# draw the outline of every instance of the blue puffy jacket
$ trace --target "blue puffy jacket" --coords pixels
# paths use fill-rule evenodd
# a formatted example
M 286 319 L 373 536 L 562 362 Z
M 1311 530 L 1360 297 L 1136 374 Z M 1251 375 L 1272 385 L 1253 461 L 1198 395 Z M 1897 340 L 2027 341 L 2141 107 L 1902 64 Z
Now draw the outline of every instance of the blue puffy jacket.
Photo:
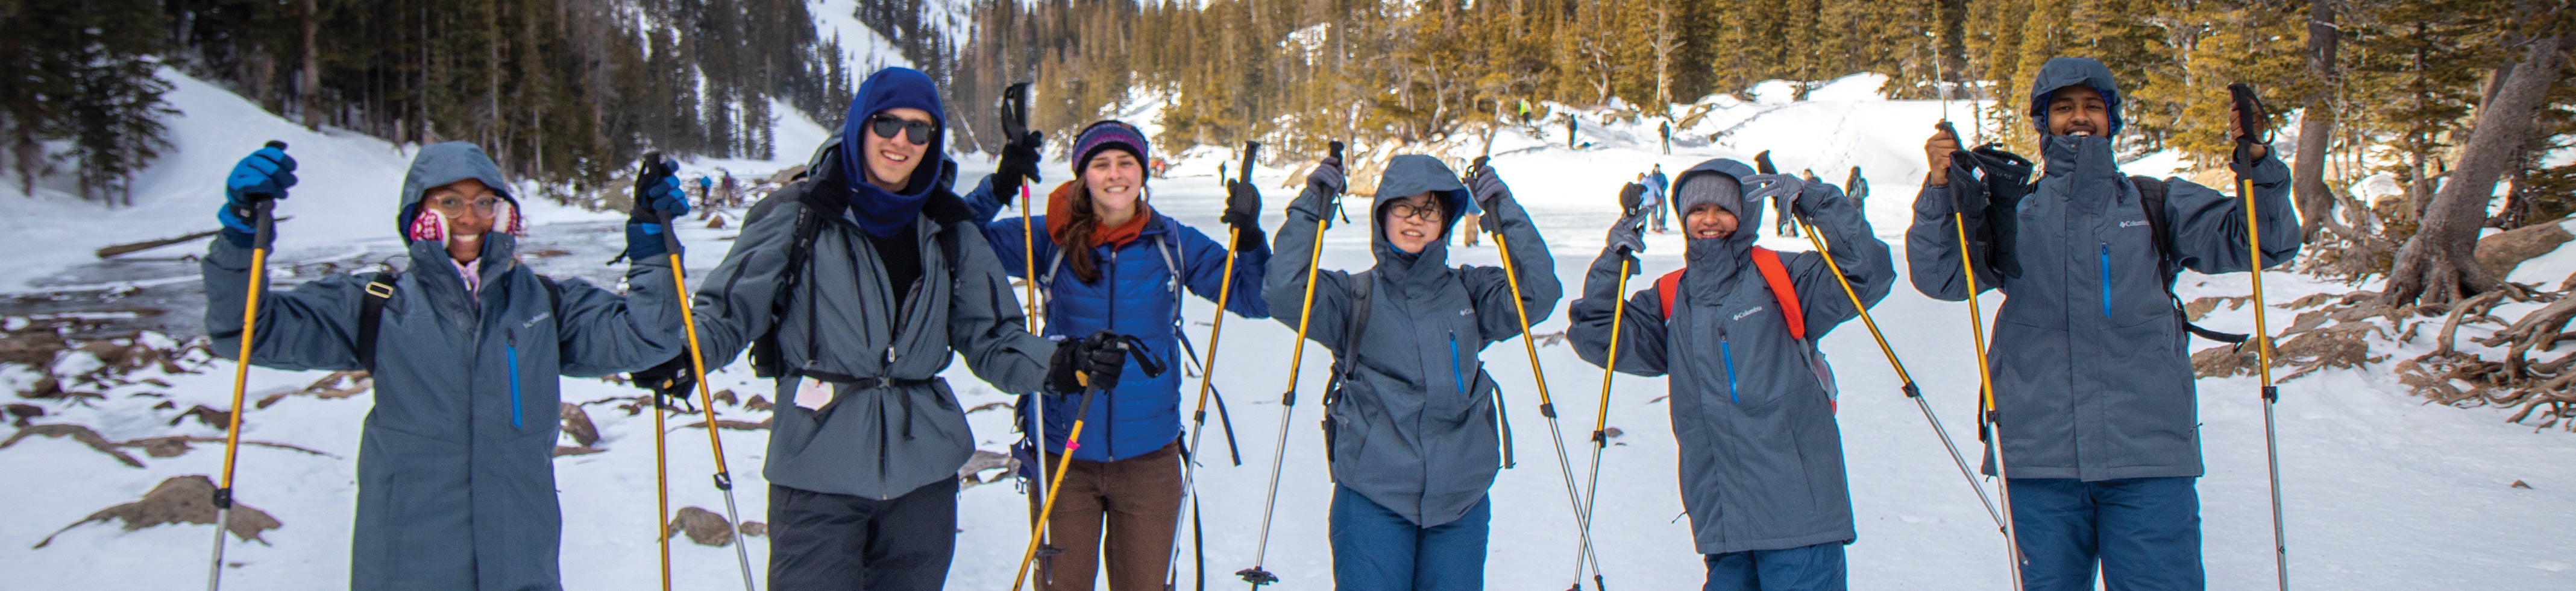
M 1100 282 L 1084 283 L 1059 263 L 1058 246 L 1046 232 L 1046 215 L 1031 216 L 1028 227 L 1035 228 L 1034 258 L 1046 302 L 1044 330 L 1046 336 L 1075 338 L 1104 330 L 1142 338 L 1149 353 L 1174 371 L 1147 378 L 1131 358 L 1117 386 L 1094 401 L 1073 458 L 1088 461 L 1113 461 L 1151 453 L 1177 441 L 1181 435 L 1180 394 L 1183 372 L 1181 304 L 1173 278 L 1177 268 L 1188 291 L 1214 302 L 1224 279 L 1226 245 L 1161 213 L 1152 213 L 1138 237 L 1119 246 L 1096 245 L 1093 252 L 1102 272 Z M 1227 309 L 1246 319 L 1270 316 L 1259 290 L 1270 252 L 1267 242 L 1255 239 L 1254 248 L 1237 252 Z M 1015 218 L 990 221 L 983 232 L 1005 269 L 1014 276 L 1025 275 L 1023 221 Z M 1077 396 L 1052 399 L 1045 409 L 1048 452 L 1063 453 L 1063 434 L 1069 433 L 1080 401 Z M 991 196 L 989 181 L 967 197 L 969 206 L 988 220 L 1002 208 Z M 1022 405 L 1022 425 L 1034 416 L 1035 405 Z

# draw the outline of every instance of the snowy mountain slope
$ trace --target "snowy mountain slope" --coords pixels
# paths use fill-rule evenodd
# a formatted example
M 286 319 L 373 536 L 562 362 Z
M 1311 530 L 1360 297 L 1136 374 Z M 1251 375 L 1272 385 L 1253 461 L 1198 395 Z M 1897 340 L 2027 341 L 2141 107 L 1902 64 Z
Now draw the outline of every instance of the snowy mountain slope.
M 2427 407 L 2378 366 L 2368 370 L 2333 370 L 2285 383 L 2278 416 L 2293 579 L 2302 587 L 2366 589 L 2544 589 L 2576 586 L 2563 534 L 2576 520 L 2559 509 L 2576 503 L 2576 438 L 2503 422 L 2504 410 Z M 1665 156 L 1654 153 L 1654 120 L 1585 127 L 1593 148 L 1565 150 L 1561 124 L 1539 137 L 1508 130 L 1496 143 L 1495 167 L 1539 221 L 1569 294 L 1600 247 L 1618 185 L 1657 161 L 1673 172 L 1703 159 L 1771 150 L 1784 169 L 1811 168 L 1837 183 L 1848 165 L 1862 165 L 1876 190 L 1868 215 L 1881 239 L 1900 245 L 1922 167 L 1919 146 L 1940 105 L 1835 94 L 1829 85 L 1811 102 L 1727 102 Z M 1847 324 L 1823 341 L 1844 387 L 1839 413 L 1861 539 L 1848 550 L 1855 589 L 1993 589 L 2007 585 L 2002 539 L 1863 329 Z M 175 457 L 137 456 L 137 469 L 71 440 L 34 436 L 0 451 L 10 477 L 0 496 L 17 517 L 0 524 L 0 567 L 15 588 L 164 589 L 197 585 L 210 529 L 200 524 L 125 530 L 101 523 L 71 527 L 42 550 L 28 547 L 92 511 L 136 498 L 167 477 L 217 472 L 220 449 L 202 443 Z M 247 413 L 244 439 L 297 444 L 329 455 L 253 446 L 242 451 L 239 498 L 285 522 L 261 544 L 233 544 L 227 579 L 237 589 L 327 589 L 345 586 L 357 427 L 370 402 L 366 394 L 340 400 L 295 395 Z M 600 453 L 559 458 L 557 481 L 564 507 L 564 580 L 570 589 L 638 589 L 657 584 L 651 418 L 617 409 L 635 390 L 597 380 L 564 380 L 565 400 L 582 406 L 601 432 Z M 1612 381 L 1607 424 L 1623 431 L 1603 456 L 1597 535 L 1609 584 L 1628 589 L 1690 589 L 1701 580 L 1674 483 L 1675 454 L 1660 380 L 1621 376 Z M 1239 586 L 1227 573 L 1252 565 L 1293 328 L 1237 318 L 1227 321 L 1214 380 L 1225 394 L 1245 464 L 1229 465 L 1223 436 L 1211 434 L 1201 455 L 1211 583 Z M 1493 589 L 1558 588 L 1573 579 L 1574 527 L 1527 359 L 1517 343 L 1500 343 L 1481 355 L 1507 396 L 1520 464 L 1497 479 L 1487 579 Z M 2210 586 L 2225 589 L 2268 587 L 2273 575 L 2259 405 L 2251 377 L 2199 382 L 2208 476 L 2200 481 Z M 1307 351 L 1265 567 L 1285 578 L 1279 590 L 1330 588 L 1324 518 L 1329 491 L 1314 403 L 1329 359 L 1318 346 Z M 196 405 L 225 406 L 232 366 L 194 353 L 176 375 L 147 370 L 85 402 L 34 401 L 50 412 L 33 422 L 90 425 L 111 441 L 175 434 L 214 437 L 220 430 L 177 413 Z M 385 221 L 404 156 L 388 146 L 356 142 L 312 159 L 291 213 L 316 216 L 284 238 L 312 252 L 390 237 Z M 1964 307 L 1898 288 L 1874 312 L 1962 450 L 1974 457 L 1973 372 Z M 187 150 L 137 198 L 158 224 L 196 226 L 220 198 L 212 186 L 239 152 L 219 150 L 230 132 L 251 147 L 285 123 L 224 110 L 214 90 L 181 85 L 190 110 Z M 963 491 L 952 588 L 1005 587 L 1026 539 L 1024 497 L 1006 481 Z M 1586 465 L 1602 374 L 1561 345 L 1537 349 L 1577 477 Z M 1222 194 L 1212 176 L 1228 148 L 1208 148 L 1153 185 L 1157 209 L 1213 230 Z M 672 505 L 722 509 L 707 480 L 713 464 L 696 415 L 673 417 L 668 440 Z M 0 244 L 36 261 L 89 256 L 72 235 L 177 233 L 58 212 L 42 201 L 18 223 L 55 232 L 54 239 Z M 532 234 L 574 251 L 553 264 L 593 268 L 617 248 L 613 215 L 550 212 Z M 765 521 L 764 431 L 720 430 L 747 520 Z M 727 589 L 737 578 L 731 550 L 681 540 L 672 547 L 677 589 Z M 1325 237 L 1325 267 L 1355 270 L 1370 265 L 1364 224 L 1338 226 Z M 731 229 L 683 228 L 694 278 L 721 259 Z M 2351 288 L 2277 272 L 2266 277 L 2272 302 Z M 1683 244 L 1677 235 L 1649 235 L 1644 278 L 1680 267 Z M 1002 411 L 969 414 L 981 449 L 999 450 L 1016 437 Z M 302 389 L 320 374 L 253 369 L 251 397 Z M 2246 294 L 2246 276 L 2185 276 L 2182 298 Z M 1007 401 L 959 365 L 946 372 L 966 408 Z M 710 378 L 742 399 L 773 393 L 738 362 Z M 2247 311 L 2222 308 L 2203 323 L 2218 330 L 2250 330 Z M 1202 346 L 1213 304 L 1193 299 L 1185 311 Z M 1453 251 L 1453 264 L 1496 264 L 1491 246 Z M 723 419 L 759 422 L 767 413 L 720 403 Z M 24 390 L 37 374 L 10 366 L 0 380 Z M 335 138 L 279 135 L 298 146 L 331 147 Z M 960 184 L 978 181 L 990 167 L 971 157 Z M 1283 184 L 1289 169 L 1262 168 L 1260 186 Z M 1807 249 L 1803 239 L 1765 237 L 1765 247 Z M 1534 333 L 1563 331 L 1562 304 Z M 748 548 L 760 569 L 769 539 L 751 536 Z M 781 161 L 801 161 L 781 128 Z M 1267 191 L 1272 211 L 1293 197 L 1288 190 Z M 64 372 L 90 363 L 76 352 L 62 358 Z M 2296 311 L 2271 310 L 2272 327 L 2284 326 Z

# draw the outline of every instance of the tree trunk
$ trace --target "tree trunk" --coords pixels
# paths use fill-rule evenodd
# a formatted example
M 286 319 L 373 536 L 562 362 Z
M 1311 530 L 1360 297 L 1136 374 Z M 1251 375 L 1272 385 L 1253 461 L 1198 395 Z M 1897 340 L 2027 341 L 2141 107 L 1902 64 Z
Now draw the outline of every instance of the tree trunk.
M 2302 221 L 2301 233 L 2304 241 L 2314 241 L 2325 220 L 2330 217 L 2336 199 L 2322 179 L 2334 125 L 2333 89 L 2341 84 L 2335 68 L 2340 32 L 2334 25 L 2336 17 L 2331 0 L 2311 0 L 2306 59 L 2311 74 L 2317 82 L 2302 114 L 2292 170 L 2294 199 Z
M 2401 250 L 2384 294 L 2391 305 L 2446 304 L 2492 289 L 2502 280 L 2476 263 L 2474 255 L 2476 240 L 2497 182 L 2513 164 L 2513 154 L 2536 127 L 2536 115 L 2549 89 L 2561 78 L 2564 56 L 2559 48 L 2576 42 L 2576 29 L 2532 40 L 2523 59 L 2499 85 L 2493 99 L 2479 109 L 2474 127 L 2459 160 L 2426 209 L 2420 230 Z
M 301 76 L 298 87 L 302 123 L 309 129 L 317 129 L 321 126 L 323 109 L 320 104 L 320 92 L 318 66 L 318 49 L 316 42 L 319 14 L 316 0 L 303 0 L 301 38 L 303 52 L 301 60 Z

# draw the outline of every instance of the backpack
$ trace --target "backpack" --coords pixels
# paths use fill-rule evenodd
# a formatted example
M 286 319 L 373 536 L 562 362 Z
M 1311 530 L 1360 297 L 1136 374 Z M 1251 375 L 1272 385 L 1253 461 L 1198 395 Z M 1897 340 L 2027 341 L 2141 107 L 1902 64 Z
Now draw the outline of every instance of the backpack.
M 376 368 L 376 345 L 380 329 L 383 310 L 396 293 L 395 287 L 402 274 L 397 270 L 377 273 L 364 287 L 364 294 L 360 303 L 357 332 L 354 344 L 355 354 L 363 369 L 372 373 Z M 553 280 L 541 275 L 535 275 L 547 294 L 549 307 L 559 304 L 561 300 L 560 286 Z M 559 322 L 561 315 L 552 316 Z
M 1978 233 L 1990 246 L 1989 270 L 2001 276 L 2014 277 L 2021 275 L 2011 238 L 2016 235 L 2018 203 L 2036 188 L 2028 179 L 2033 167 L 2029 159 L 1988 144 L 1963 153 L 1978 172 L 1988 198 L 1985 214 L 1987 231 Z M 2169 191 L 2169 184 L 2160 179 L 2144 176 L 2128 176 L 2130 183 L 2140 193 L 2140 202 L 2147 219 L 2156 256 L 2159 276 L 2177 319 L 2188 333 L 2209 340 L 2232 344 L 2245 343 L 2248 335 L 2215 331 L 2191 323 L 2174 288 L 2181 270 L 2173 261 L 2173 248 L 2165 204 Z
M 1804 345 L 1800 350 L 1828 398 L 1829 404 L 1838 397 L 1838 388 L 1829 365 L 1824 361 L 1819 345 L 1820 338 L 1811 338 L 1807 333 L 1805 320 L 1794 285 L 1776 251 L 1753 246 L 1749 253 L 1759 274 L 1773 295 L 1790 335 Z M 1674 270 L 1658 278 L 1656 285 L 1661 306 L 1662 317 L 1669 321 L 1685 270 Z M 1734 386 L 1730 377 L 1730 395 Z

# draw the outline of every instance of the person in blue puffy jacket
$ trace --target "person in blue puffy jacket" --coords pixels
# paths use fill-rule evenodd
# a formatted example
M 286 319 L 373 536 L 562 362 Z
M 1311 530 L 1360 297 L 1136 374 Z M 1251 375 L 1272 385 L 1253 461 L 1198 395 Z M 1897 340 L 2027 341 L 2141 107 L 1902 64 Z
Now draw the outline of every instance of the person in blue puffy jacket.
M 1149 141 L 1138 129 L 1120 121 L 1101 121 L 1080 131 L 1071 152 L 1075 179 L 1057 186 L 1047 197 L 1046 213 L 1026 222 L 1038 231 L 1028 235 L 1021 219 L 990 220 L 983 232 L 1004 267 L 1015 276 L 1027 274 L 1028 260 L 1036 260 L 1037 285 L 1045 293 L 1044 334 L 1072 339 L 1104 330 L 1142 338 L 1148 354 L 1175 368 L 1188 355 L 1182 329 L 1183 290 L 1214 301 L 1225 281 L 1234 282 L 1226 309 L 1247 319 L 1269 316 L 1259 288 L 1271 251 L 1258 225 L 1259 195 L 1251 186 L 1230 181 L 1224 222 L 1236 229 L 1233 275 L 1225 275 L 1226 244 L 1155 210 L 1145 195 Z M 1067 465 L 1049 522 L 1050 544 L 1062 549 L 1041 572 L 1041 588 L 1054 591 L 1091 589 L 1104 563 L 1112 589 L 1151 589 L 1162 584 L 1182 501 L 1180 371 L 1129 379 L 1101 393 L 1089 409 L 1080 439 L 1068 447 L 1063 440 L 1081 409 L 1079 397 L 1052 394 L 1039 417 L 1034 404 L 1021 404 L 1019 419 L 1024 426 L 1042 420 L 1048 441 L 1022 441 L 1041 448 L 1047 467 Z M 1006 148 L 1003 164 L 967 200 L 985 220 L 995 217 L 1037 165 L 1033 140 Z M 1032 494 L 1032 515 L 1045 499 Z

